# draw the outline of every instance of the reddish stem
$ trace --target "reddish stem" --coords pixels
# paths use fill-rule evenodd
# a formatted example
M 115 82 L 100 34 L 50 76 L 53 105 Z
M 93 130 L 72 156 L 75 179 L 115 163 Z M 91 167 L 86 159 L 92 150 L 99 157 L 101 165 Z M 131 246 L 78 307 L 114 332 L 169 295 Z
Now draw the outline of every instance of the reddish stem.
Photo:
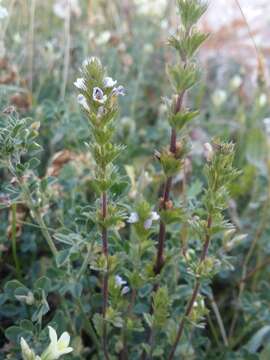
M 156 262 L 154 267 L 154 271 L 156 275 L 160 274 L 164 264 L 164 251 L 166 235 L 166 225 L 161 219 L 160 224 L 158 242 L 157 255 Z M 172 184 L 172 177 L 168 177 L 164 187 L 164 191 L 163 196 L 161 208 L 166 211 L 166 203 L 169 201 Z M 176 154 L 177 150 L 177 135 L 176 131 L 173 127 L 171 131 L 170 150 L 171 153 Z M 176 102 L 175 109 L 175 114 L 180 112 L 183 104 L 183 100 L 185 92 L 183 91 L 178 97 Z

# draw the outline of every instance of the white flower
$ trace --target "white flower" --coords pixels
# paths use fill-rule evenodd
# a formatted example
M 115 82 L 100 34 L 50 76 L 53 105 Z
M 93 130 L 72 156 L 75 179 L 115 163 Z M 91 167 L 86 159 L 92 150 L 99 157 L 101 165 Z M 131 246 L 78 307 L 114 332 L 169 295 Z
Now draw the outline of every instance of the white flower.
M 111 88 L 113 87 L 117 84 L 117 80 L 114 80 L 110 77 L 105 77 L 103 83 L 104 87 L 107 88 Z
M 100 62 L 99 58 L 93 56 L 93 57 L 88 58 L 83 61 L 83 67 L 85 67 L 89 65 L 94 62 L 98 64 L 98 66 L 101 66 L 101 62 Z
M 83 107 L 86 111 L 90 111 L 90 108 L 87 102 L 87 100 L 84 95 L 80 94 L 79 94 L 77 98 L 78 103 L 83 106 Z
M 212 145 L 210 143 L 206 143 L 203 145 L 204 149 L 204 155 L 207 161 L 209 162 L 213 159 L 214 153 L 214 151 Z
M 213 102 L 216 107 L 220 107 L 227 99 L 227 94 L 225 90 L 219 89 L 217 90 L 216 90 L 212 96 L 212 100 Z
M 102 104 L 104 104 L 107 100 L 107 95 L 104 95 L 103 90 L 98 87 L 94 87 L 92 97 L 93 95 L 93 100 Z
M 36 356 L 34 352 L 29 346 L 23 337 L 20 339 L 20 343 L 22 355 L 23 360 L 38 360 L 39 357 Z
M 84 79 L 82 78 L 78 78 L 74 83 L 75 87 L 76 87 L 81 90 L 85 90 L 85 91 L 87 90 Z
M 127 283 L 120 275 L 116 275 L 115 278 L 116 285 L 118 288 L 122 288 L 121 291 L 121 295 L 124 295 L 128 293 L 130 289 L 128 286 L 124 286 L 122 285 L 126 285 Z M 123 286 L 123 288 L 121 287 Z
M 127 221 L 129 223 L 134 224 L 132 223 L 137 223 L 139 221 L 139 217 L 137 213 L 136 212 L 132 212 L 129 217 Z
M 119 287 L 122 287 L 122 285 L 126 285 L 127 283 L 120 275 L 116 275 L 115 278 L 116 285 Z
M 152 211 L 149 218 L 144 222 L 144 227 L 147 231 L 152 225 L 152 222 L 155 221 L 159 220 L 160 218 L 159 214 L 157 212 L 153 211 Z
M 125 88 L 122 86 L 117 86 L 119 87 L 115 87 L 112 92 L 112 95 L 115 96 L 124 96 L 126 95 Z
M 66 332 L 65 332 L 61 335 L 59 339 L 57 339 L 57 334 L 55 330 L 55 329 L 48 325 L 49 331 L 50 342 L 49 346 L 42 355 L 42 359 L 51 360 L 56 360 L 60 358 L 61 356 L 69 353 L 73 351 L 73 347 L 69 347 L 70 338 L 70 335 Z

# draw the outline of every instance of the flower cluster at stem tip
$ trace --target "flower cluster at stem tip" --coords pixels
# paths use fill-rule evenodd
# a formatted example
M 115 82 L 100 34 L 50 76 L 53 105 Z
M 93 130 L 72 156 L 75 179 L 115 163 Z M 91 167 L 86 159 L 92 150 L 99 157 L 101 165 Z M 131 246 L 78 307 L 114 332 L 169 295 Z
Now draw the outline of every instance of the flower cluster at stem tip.
M 88 96 L 89 96 L 88 92 L 89 88 L 87 83 L 87 79 L 83 77 L 78 79 L 74 82 L 74 86 L 78 89 L 85 93 L 84 94 L 80 93 L 77 99 L 79 104 L 89 113 L 92 111 L 91 107 L 88 103 L 92 101 L 97 105 L 105 105 L 115 97 L 118 96 L 123 96 L 126 94 L 125 90 L 123 86 L 117 86 L 117 81 L 108 76 L 104 76 L 102 86 L 97 86 L 93 87 L 90 97 L 86 98 L 86 92 Z M 95 65 L 97 69 L 102 68 L 101 61 L 95 57 L 91 57 L 83 62 L 82 69 L 81 69 L 83 74 L 86 71 L 88 66 Z M 98 112 L 102 114 L 104 109 L 100 106 Z

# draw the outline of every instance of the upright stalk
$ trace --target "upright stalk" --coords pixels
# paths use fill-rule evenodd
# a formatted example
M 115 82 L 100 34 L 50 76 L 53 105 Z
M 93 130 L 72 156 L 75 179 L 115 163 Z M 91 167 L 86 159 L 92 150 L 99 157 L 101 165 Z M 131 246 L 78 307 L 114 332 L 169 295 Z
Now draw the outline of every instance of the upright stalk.
M 14 262 L 15 265 L 17 278 L 21 279 L 21 269 L 19 259 L 17 255 L 17 209 L 16 204 L 12 204 L 11 208 L 12 210 L 12 221 L 11 228 L 12 246 L 12 250 Z
M 207 8 L 201 1 L 193 0 L 188 1 L 182 0 L 177 0 L 178 7 L 181 21 L 181 26 L 174 36 L 169 37 L 169 43 L 178 53 L 180 61 L 177 65 L 168 66 L 168 73 L 172 86 L 173 94 L 170 100 L 167 101 L 168 119 L 171 129 L 170 145 L 168 150 L 164 150 L 158 155 L 166 180 L 164 185 L 163 194 L 159 207 L 160 215 L 160 222 L 158 238 L 157 252 L 154 267 L 154 272 L 156 276 L 160 274 L 164 266 L 165 260 L 165 246 L 167 230 L 167 226 L 166 222 L 171 223 L 180 221 L 180 217 L 181 209 L 174 208 L 172 209 L 173 205 L 170 201 L 170 196 L 173 177 L 177 175 L 182 170 L 187 151 L 186 141 L 182 133 L 183 129 L 188 122 L 198 115 L 197 111 L 190 111 L 183 106 L 184 97 L 187 91 L 191 89 L 198 81 L 198 71 L 195 63 L 193 57 L 199 46 L 203 43 L 207 36 L 196 29 L 196 23 Z M 152 349 L 154 346 L 154 327 L 152 326 L 148 335 L 148 340 L 151 344 Z M 156 282 L 153 289 L 153 298 L 160 287 L 160 283 Z M 146 352 L 143 352 L 142 360 L 146 358 Z M 172 211 L 172 222 L 169 218 L 171 209 Z M 193 297 L 196 298 L 198 289 Z M 155 311 L 151 308 L 151 315 Z M 178 135 L 181 135 L 178 143 Z
M 102 287 L 103 303 L 102 313 L 103 319 L 103 337 L 102 342 L 104 355 L 106 360 L 110 359 L 109 358 L 107 340 L 107 330 L 106 317 L 108 302 L 108 263 L 109 260 L 108 255 L 108 235 L 106 227 L 102 227 L 102 246 L 103 254 L 106 260 L 106 269 L 103 276 L 103 283 Z M 103 192 L 101 196 L 101 207 L 102 217 L 103 221 L 105 221 L 107 214 L 107 196 L 106 192 Z
M 168 360 L 172 360 L 173 358 L 179 342 L 182 336 L 186 319 L 188 318 L 191 313 L 199 292 L 201 281 L 199 277 L 197 277 L 195 281 L 195 283 L 192 294 L 187 306 L 183 317 L 179 325 L 175 341 L 174 342 L 173 346 L 169 355 Z M 204 243 L 200 258 L 200 264 L 204 263 L 203 262 L 206 258 L 208 252 L 210 241 L 210 234 L 212 223 L 212 218 L 210 214 L 209 215 L 207 221 L 207 229 Z
M 156 262 L 155 261 L 154 271 L 156 275 L 160 274 L 164 263 L 164 251 L 166 235 L 166 224 L 160 219 L 160 225 L 159 229 L 158 242 Z M 172 176 L 169 176 L 166 181 L 164 188 L 163 197 L 161 203 L 160 210 L 166 210 L 166 205 L 170 199 L 170 195 L 172 184 Z M 177 132 L 175 128 L 172 128 L 171 131 L 170 148 L 170 152 L 175 155 L 177 151 Z M 175 110 L 175 114 L 179 113 L 182 107 L 185 91 L 178 95 Z
M 226 204 L 228 200 L 228 187 L 238 174 L 238 173 L 232 166 L 234 158 L 234 147 L 232 143 L 227 144 L 218 141 L 212 145 L 207 143 L 208 154 L 206 154 L 207 164 L 204 170 L 208 185 L 206 190 L 202 199 L 202 203 L 205 210 L 203 217 L 196 225 L 200 237 L 204 234 L 204 240 L 200 256 L 195 268 L 194 274 L 195 278 L 195 282 L 191 297 L 188 302 L 183 316 L 179 324 L 176 337 L 167 360 L 173 360 L 179 343 L 183 335 L 185 323 L 192 312 L 197 298 L 199 294 L 201 283 L 203 279 L 211 279 L 214 273 L 214 259 L 208 256 L 208 252 L 212 236 L 217 228 L 225 232 L 228 226 L 223 216 L 223 212 L 226 208 Z M 198 314 L 194 314 L 193 318 L 200 320 L 204 313 L 199 311 Z
M 29 48 L 28 60 L 29 74 L 29 86 L 31 93 L 33 89 L 33 66 L 34 46 L 34 34 L 35 20 L 36 0 L 32 0 L 31 2 L 30 11 L 30 19 L 29 38 L 29 44 L 28 42 Z
M 65 19 L 64 30 L 65 40 L 64 59 L 63 76 L 63 80 L 61 90 L 61 100 L 63 101 L 65 97 L 67 83 L 68 79 L 68 75 L 70 59 L 70 46 L 71 40 L 70 27 L 71 7 L 70 0 L 68 0 L 67 7 L 67 9 Z
M 81 70 L 81 77 L 77 79 L 74 84 L 80 91 L 78 97 L 78 101 L 87 116 L 90 126 L 92 138 L 89 147 L 92 151 L 92 155 L 95 162 L 95 172 L 93 178 L 97 195 L 100 199 L 98 210 L 92 214 L 95 218 L 94 222 L 98 225 L 102 244 L 102 255 L 97 261 L 101 272 L 102 282 L 101 290 L 102 294 L 102 313 L 99 317 L 98 329 L 102 347 L 103 356 L 105 360 L 110 360 L 109 352 L 110 353 L 108 341 L 109 333 L 109 329 L 107 325 L 107 319 L 109 303 L 109 278 L 111 274 L 108 235 L 109 229 L 117 225 L 119 221 L 123 221 L 123 215 L 118 206 L 114 203 L 113 198 L 108 205 L 108 199 L 111 187 L 118 181 L 117 170 L 112 164 L 124 148 L 123 146 L 114 144 L 111 140 L 114 134 L 116 126 L 114 125 L 118 108 L 117 97 L 125 95 L 125 90 L 123 86 L 115 86 L 117 82 L 107 75 L 106 72 L 99 59 L 95 57 L 91 57 L 83 62 Z

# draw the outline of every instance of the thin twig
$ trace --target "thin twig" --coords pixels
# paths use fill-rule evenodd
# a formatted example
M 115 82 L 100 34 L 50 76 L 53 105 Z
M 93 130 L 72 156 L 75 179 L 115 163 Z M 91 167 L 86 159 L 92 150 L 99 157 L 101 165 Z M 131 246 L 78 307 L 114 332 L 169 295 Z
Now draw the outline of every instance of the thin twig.
M 268 265 L 270 265 L 270 258 L 261 263 L 249 272 L 246 276 L 246 277 L 240 280 L 239 284 L 239 286 L 241 282 L 245 282 L 260 270 L 267 266 Z
M 166 233 L 166 226 L 164 222 L 160 219 L 160 224 L 158 241 L 158 245 L 156 261 L 154 269 L 156 275 L 160 274 L 164 264 L 164 252 Z M 170 197 L 170 193 L 172 185 L 172 177 L 169 177 L 166 182 L 164 188 L 163 198 L 161 202 L 161 208 L 166 211 L 166 205 Z M 171 153 L 176 154 L 177 148 L 177 141 L 176 130 L 172 128 L 171 132 L 170 149 Z M 175 114 L 180 112 L 183 104 L 183 100 L 185 92 L 184 91 L 178 95 L 175 110 Z
M 103 303 L 102 313 L 103 319 L 103 337 L 102 341 L 103 345 L 103 349 L 104 355 L 106 360 L 109 360 L 108 346 L 107 341 L 107 327 L 106 316 L 108 304 L 108 279 L 109 281 L 108 274 L 108 256 L 109 258 L 108 249 L 108 237 L 107 230 L 105 226 L 103 226 L 102 229 L 102 243 L 103 255 L 105 256 L 106 262 L 106 269 L 103 276 L 103 283 L 102 287 Z M 103 192 L 101 196 L 101 206 L 102 218 L 104 222 L 107 216 L 107 196 L 106 192 Z
M 17 278 L 21 279 L 21 269 L 19 259 L 17 255 L 17 211 L 16 202 L 14 205 L 13 203 L 11 207 L 12 211 L 12 226 L 11 224 L 12 230 L 11 234 L 12 240 L 12 250 L 14 262 L 15 263 L 16 273 Z
M 71 41 L 70 26 L 71 8 L 70 4 L 70 0 L 68 0 L 68 4 L 65 19 L 64 29 L 65 35 L 65 42 L 64 59 L 63 76 L 63 80 L 61 90 L 61 100 L 63 101 L 65 97 L 66 89 L 68 78 L 69 67 L 70 59 L 70 47 Z
M 186 310 L 182 319 L 179 325 L 176 338 L 173 345 L 172 349 L 168 357 L 168 360 L 172 360 L 176 351 L 179 342 L 182 336 L 186 320 L 189 316 L 191 313 L 198 294 L 199 293 L 200 285 L 201 281 L 200 278 L 196 278 L 195 285 L 193 290 L 192 295 L 188 303 Z M 205 260 L 207 256 L 211 238 L 210 237 L 210 231 L 212 224 L 212 218 L 210 214 L 209 214 L 207 222 L 207 227 L 205 240 L 204 244 L 200 258 L 200 263 L 201 263 Z
M 33 88 L 33 66 L 34 46 L 34 36 L 35 18 L 36 0 L 32 0 L 31 2 L 30 13 L 30 19 L 29 38 L 28 62 L 29 72 L 29 88 L 32 94 Z
M 224 344 L 227 348 L 228 346 L 228 340 L 226 332 L 222 318 L 220 314 L 219 309 L 215 300 L 213 296 L 209 296 L 210 304 L 213 310 L 216 317 L 217 321 L 220 331 L 223 341 Z
M 264 231 L 267 224 L 267 218 L 270 199 L 270 193 L 269 193 L 263 207 L 262 214 L 262 218 L 259 226 L 254 236 L 250 247 L 248 252 L 245 257 L 243 264 L 242 272 L 241 277 L 239 284 L 239 290 L 236 302 L 236 308 L 231 324 L 229 334 L 229 338 L 231 339 L 232 338 L 239 315 L 239 307 L 241 300 L 242 295 L 244 291 L 246 283 L 244 279 L 248 278 L 247 277 L 247 268 L 250 260 L 253 254 L 257 244 L 261 237 Z
M 99 348 L 100 348 L 100 344 L 95 331 L 92 324 L 88 318 L 83 308 L 82 302 L 81 301 L 79 297 L 77 300 L 77 304 L 80 310 L 81 314 L 82 315 L 85 329 L 92 340 L 98 352 Z

